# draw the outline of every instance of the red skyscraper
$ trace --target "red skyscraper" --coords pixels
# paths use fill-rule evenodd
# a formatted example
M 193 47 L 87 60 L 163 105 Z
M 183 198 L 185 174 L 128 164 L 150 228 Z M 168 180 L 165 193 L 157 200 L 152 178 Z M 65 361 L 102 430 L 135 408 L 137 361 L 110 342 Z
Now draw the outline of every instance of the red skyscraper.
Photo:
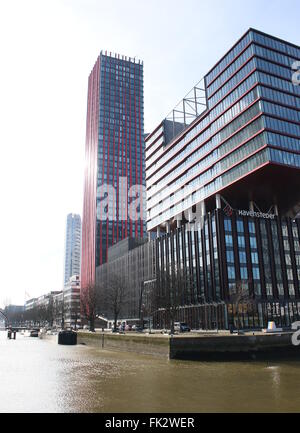
M 82 232 L 82 255 L 81 280 L 83 289 L 95 281 L 95 268 L 107 261 L 108 248 L 120 240 L 129 237 L 145 237 L 146 230 L 143 188 L 145 184 L 143 97 L 143 63 L 131 58 L 101 52 L 89 77 L 86 132 L 86 156 Z M 130 209 L 133 202 L 141 204 L 136 207 L 135 218 L 130 218 Z

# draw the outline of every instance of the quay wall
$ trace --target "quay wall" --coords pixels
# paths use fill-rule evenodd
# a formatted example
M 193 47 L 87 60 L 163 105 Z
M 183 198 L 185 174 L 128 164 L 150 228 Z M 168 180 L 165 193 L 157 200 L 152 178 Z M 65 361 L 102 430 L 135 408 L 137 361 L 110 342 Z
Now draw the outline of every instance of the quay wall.
M 169 336 L 144 335 L 128 334 L 125 335 L 101 333 L 94 333 L 78 332 L 78 338 L 77 343 L 106 350 L 129 352 L 168 358 L 169 356 Z
M 285 333 L 281 334 L 238 335 L 200 337 L 170 338 L 170 359 L 185 359 L 192 360 L 194 359 L 206 361 L 213 360 L 213 361 L 238 360 L 263 360 L 300 358 L 300 346 L 294 346 L 291 341 L 292 333 Z
M 291 341 L 292 333 L 272 334 L 238 335 L 221 334 L 217 335 L 182 335 L 172 337 L 165 335 L 126 334 L 94 333 L 78 331 L 78 336 L 77 343 L 102 350 L 106 350 L 128 352 L 172 359 L 214 361 L 255 360 L 300 359 L 300 346 L 294 346 Z M 57 342 L 57 336 L 44 336 L 45 339 Z

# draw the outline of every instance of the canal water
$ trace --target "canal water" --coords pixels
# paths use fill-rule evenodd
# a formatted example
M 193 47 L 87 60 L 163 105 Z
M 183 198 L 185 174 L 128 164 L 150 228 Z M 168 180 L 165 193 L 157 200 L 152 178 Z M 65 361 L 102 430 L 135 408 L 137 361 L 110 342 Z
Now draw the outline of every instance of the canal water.
M 67 347 L 48 341 L 25 337 L 18 334 L 16 341 L 6 339 L 6 333 L 0 331 L 0 381 L 1 387 L 0 412 L 147 412 L 197 412 L 300 412 L 300 362 L 270 362 L 209 363 L 172 361 L 133 354 L 106 352 L 84 346 Z

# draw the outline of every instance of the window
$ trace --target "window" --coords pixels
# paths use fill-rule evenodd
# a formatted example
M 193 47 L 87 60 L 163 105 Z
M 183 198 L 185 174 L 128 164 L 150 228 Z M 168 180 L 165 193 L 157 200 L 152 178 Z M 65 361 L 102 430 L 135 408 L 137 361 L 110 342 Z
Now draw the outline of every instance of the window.
M 225 220 L 224 218 L 224 223 L 225 231 L 230 232 L 232 231 L 232 225 L 231 220 L 226 218 Z
M 233 246 L 233 239 L 231 235 L 226 235 L 225 237 L 225 241 L 227 246 Z
M 272 284 L 266 284 L 266 292 L 268 297 L 272 297 L 273 295 L 273 293 Z
M 283 236 L 288 237 L 288 229 L 286 224 L 285 224 L 282 226 L 282 230 Z
M 284 296 L 284 291 L 283 284 L 281 283 L 277 285 L 278 291 L 279 296 Z
M 254 234 L 256 233 L 255 228 L 255 223 L 252 221 L 250 221 L 249 224 L 249 232 L 250 234 Z
M 234 257 L 234 252 L 230 250 L 231 251 L 228 251 L 226 252 L 227 260 L 228 263 L 233 263 L 235 262 Z
M 243 264 L 247 263 L 247 261 L 246 252 L 242 251 L 239 254 L 239 259 L 241 264 Z
M 228 279 L 233 280 L 235 280 L 235 268 L 232 266 L 228 266 Z
M 245 240 L 244 236 L 238 236 L 238 246 L 241 248 L 245 248 Z
M 289 286 L 289 294 L 291 297 L 295 297 L 295 291 L 294 284 L 290 283 Z
M 237 220 L 237 232 L 242 233 L 244 233 L 244 225 L 242 220 Z
M 252 264 L 257 264 L 259 263 L 258 258 L 258 253 L 254 252 L 255 253 L 251 253 L 251 258 Z
M 252 249 L 256 249 L 257 247 L 257 242 L 255 237 L 250 237 L 250 245 Z
M 248 272 L 246 267 L 242 267 L 240 268 L 241 278 L 243 280 L 247 280 L 248 278 Z
M 258 267 L 253 267 L 253 279 L 256 280 L 260 280 L 260 272 Z
M 256 297 L 257 296 L 261 296 L 261 284 L 257 282 L 254 285 L 254 289 Z

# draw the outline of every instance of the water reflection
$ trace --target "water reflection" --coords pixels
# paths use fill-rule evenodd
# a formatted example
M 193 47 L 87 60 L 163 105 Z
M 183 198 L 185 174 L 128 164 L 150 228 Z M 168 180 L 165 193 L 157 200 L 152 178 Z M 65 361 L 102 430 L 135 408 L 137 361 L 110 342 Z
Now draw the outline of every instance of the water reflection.
M 4 334 L 0 332 L 0 376 L 2 393 L 0 412 L 191 412 L 220 412 L 265 411 L 272 412 L 285 411 L 300 412 L 300 362 L 284 362 L 271 365 L 259 362 L 223 363 L 198 363 L 174 361 L 122 353 L 103 352 L 82 346 L 72 347 L 59 346 L 55 343 L 17 336 L 17 341 L 7 341 Z

